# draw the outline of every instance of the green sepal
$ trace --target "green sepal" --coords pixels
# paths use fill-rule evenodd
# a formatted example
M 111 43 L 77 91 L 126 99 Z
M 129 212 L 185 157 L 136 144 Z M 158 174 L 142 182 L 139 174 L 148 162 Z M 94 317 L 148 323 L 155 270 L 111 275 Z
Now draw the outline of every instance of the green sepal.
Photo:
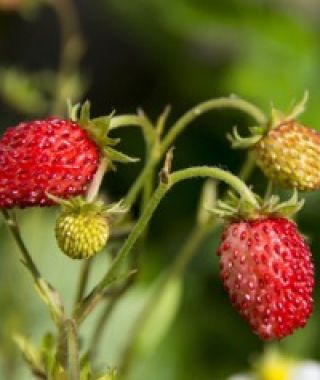
M 67 199 L 63 199 L 49 193 L 46 193 L 47 197 L 53 200 L 57 204 L 61 205 L 63 208 L 65 210 L 82 213 L 89 213 L 91 212 L 97 214 L 104 215 L 109 216 L 107 215 L 119 214 L 128 212 L 128 208 L 124 206 L 124 202 L 123 199 L 117 202 L 106 205 L 103 201 L 99 200 L 95 200 L 89 203 L 83 196 L 78 196 L 73 198 Z
M 112 162 L 129 163 L 134 163 L 139 161 L 141 159 L 137 158 L 131 157 L 110 147 L 106 147 L 104 150 L 105 154 Z
M 70 119 L 79 124 L 88 134 L 91 139 L 94 140 L 97 145 L 104 156 L 108 159 L 110 168 L 115 169 L 114 162 L 127 163 L 133 163 L 139 161 L 139 159 L 131 157 L 123 153 L 118 151 L 113 148 L 120 142 L 120 138 L 112 138 L 108 136 L 110 128 L 110 124 L 115 112 L 113 111 L 109 115 L 90 119 L 90 102 L 86 101 L 83 105 L 77 104 L 73 107 L 69 101 L 68 103 L 69 115 Z
M 236 126 L 234 126 L 232 132 L 232 133 L 227 134 L 227 138 L 231 143 L 232 148 L 239 149 L 245 149 L 249 148 L 253 146 L 263 137 L 263 133 L 265 129 L 261 127 L 254 127 L 250 128 L 250 130 L 252 134 L 250 136 L 246 137 L 241 137 Z
M 255 194 L 255 196 L 259 206 L 256 207 L 240 198 L 233 192 L 229 191 L 226 200 L 218 200 L 214 208 L 208 209 L 208 211 L 224 219 L 233 220 L 239 220 L 243 219 L 248 220 L 269 216 L 290 218 L 300 211 L 304 204 L 304 200 L 299 200 L 298 196 L 298 192 L 295 188 L 292 195 L 288 200 L 281 202 L 279 195 L 272 195 L 266 199 L 263 199 L 259 196 Z
M 298 118 L 305 110 L 309 97 L 309 93 L 306 89 L 305 91 L 302 98 L 302 99 L 295 103 L 294 104 L 288 114 L 285 113 L 277 109 L 272 106 L 271 111 L 270 125 L 269 128 L 272 129 L 287 121 L 294 120 Z

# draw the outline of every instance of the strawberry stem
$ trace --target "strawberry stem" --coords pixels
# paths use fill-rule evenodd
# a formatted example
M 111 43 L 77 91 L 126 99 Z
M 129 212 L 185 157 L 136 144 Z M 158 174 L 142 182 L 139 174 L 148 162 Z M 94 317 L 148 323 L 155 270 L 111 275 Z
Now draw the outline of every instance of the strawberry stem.
M 49 305 L 49 309 L 52 315 L 54 321 L 58 324 L 60 323 L 62 316 L 64 312 L 62 302 L 60 296 L 57 292 L 42 276 L 35 264 L 22 238 L 19 226 L 15 217 L 9 213 L 5 208 L 1 210 L 6 223 L 9 228 L 20 251 L 23 257 L 23 263 L 28 270 L 32 276 L 34 281 L 35 286 L 44 302 Z
M 161 153 L 164 154 L 173 143 L 175 140 L 188 125 L 197 118 L 204 113 L 218 109 L 235 109 L 240 110 L 246 113 L 250 116 L 260 125 L 265 125 L 267 121 L 266 117 L 259 108 L 247 101 L 239 98 L 233 97 L 224 97 L 206 101 L 195 106 L 185 113 L 172 127 L 164 139 L 161 145 Z
M 93 202 L 97 196 L 102 183 L 103 179 L 108 167 L 108 160 L 106 157 L 102 157 L 101 159 L 97 170 L 92 181 L 89 186 L 86 197 L 87 202 Z
M 187 126 L 200 116 L 210 111 L 221 109 L 233 109 L 242 111 L 246 113 L 256 121 L 258 125 L 267 125 L 267 119 L 263 112 L 259 108 L 247 101 L 236 97 L 224 97 L 222 98 L 212 99 L 199 104 L 192 108 L 176 121 L 162 141 L 155 148 L 153 152 L 152 158 L 147 161 L 144 167 L 125 198 L 125 204 L 129 207 L 134 203 L 139 193 L 145 182 L 153 172 L 155 168 L 166 152 L 180 134 L 184 131 Z
M 126 257 L 144 231 L 152 216 L 163 198 L 173 186 L 182 181 L 198 177 L 207 177 L 223 181 L 228 184 L 239 193 L 242 198 L 255 207 L 259 207 L 256 199 L 254 195 L 244 182 L 231 173 L 221 169 L 203 166 L 205 167 L 194 167 L 177 171 L 171 174 L 165 170 L 168 180 L 160 182 L 158 186 L 144 211 L 132 230 L 119 252 L 116 258 L 111 265 L 110 269 L 104 277 L 86 298 L 76 311 L 74 316 L 78 324 L 82 322 L 102 298 L 102 294 L 118 279 L 120 269 Z M 164 168 L 167 169 L 167 159 Z

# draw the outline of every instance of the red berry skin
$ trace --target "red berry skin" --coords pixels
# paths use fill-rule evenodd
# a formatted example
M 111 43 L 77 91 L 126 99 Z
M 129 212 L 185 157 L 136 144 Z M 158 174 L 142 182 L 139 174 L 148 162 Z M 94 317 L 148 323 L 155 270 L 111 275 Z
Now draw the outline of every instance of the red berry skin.
M 49 193 L 62 198 L 67 198 L 82 194 L 86 191 L 88 185 L 97 169 L 99 158 L 99 150 L 97 146 L 77 123 L 52 117 L 47 119 L 21 123 L 14 127 L 9 128 L 0 139 L 0 208 L 39 206 L 47 206 L 55 203 L 45 195 Z
M 225 228 L 218 251 L 220 258 L 221 278 L 234 306 L 248 323 L 253 331 L 263 340 L 281 339 L 292 333 L 295 329 L 304 327 L 313 309 L 314 270 L 310 250 L 294 223 L 284 218 L 268 217 L 254 220 L 233 222 Z

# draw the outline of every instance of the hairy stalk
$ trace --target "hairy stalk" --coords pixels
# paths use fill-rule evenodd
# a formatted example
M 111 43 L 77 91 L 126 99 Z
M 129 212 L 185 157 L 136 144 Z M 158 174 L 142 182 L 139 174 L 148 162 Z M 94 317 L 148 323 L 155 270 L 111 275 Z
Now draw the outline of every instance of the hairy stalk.
M 11 217 L 9 211 L 5 209 L 2 209 L 2 215 L 3 215 L 7 225 L 9 228 L 19 248 L 22 255 L 23 256 L 24 264 L 29 270 L 35 282 L 38 282 L 39 278 L 41 278 L 41 277 L 40 273 L 35 264 L 22 238 L 19 226 L 15 217 Z
M 8 226 L 23 257 L 23 263 L 28 270 L 32 276 L 34 281 L 35 286 L 44 302 L 48 305 L 54 321 L 58 326 L 61 320 L 63 313 L 63 307 L 60 296 L 56 290 L 42 277 L 31 256 L 22 238 L 21 234 L 20 229 L 15 216 L 11 216 L 8 210 L 2 208 L 2 215 L 3 215 L 7 225 Z
M 233 97 L 225 97 L 223 98 L 213 99 L 199 104 L 192 108 L 188 111 L 172 126 L 167 134 L 164 139 L 161 145 L 161 153 L 164 154 L 172 144 L 175 140 L 188 125 L 197 118 L 201 115 L 207 112 L 218 109 L 224 109 L 224 108 L 241 110 L 246 113 L 250 116 L 260 125 L 264 125 L 267 123 L 267 119 L 260 109 L 247 101 L 239 98 Z
M 74 310 L 83 298 L 86 290 L 92 264 L 92 260 L 85 260 L 82 264 L 79 282 L 78 288 L 74 304 Z
M 187 111 L 169 130 L 169 131 L 158 148 L 157 154 L 152 157 L 145 165 L 142 171 L 129 191 L 125 199 L 127 205 L 132 205 L 136 199 L 145 182 L 153 171 L 154 171 L 157 165 L 168 149 L 187 126 L 200 116 L 210 111 L 221 109 L 233 109 L 245 112 L 259 125 L 265 125 L 267 122 L 266 116 L 261 112 L 261 110 L 252 104 L 242 99 L 233 97 L 219 98 L 210 100 L 199 104 Z
M 88 188 L 86 196 L 86 200 L 89 202 L 93 202 L 97 196 L 99 192 L 104 176 L 108 168 L 108 161 L 105 157 L 101 159 L 99 166 L 95 175 Z M 77 294 L 74 305 L 74 310 L 81 301 L 85 293 L 93 260 L 92 259 L 85 260 L 82 265 Z
M 121 361 L 119 367 L 120 371 L 119 372 L 120 379 L 125 379 L 130 370 L 134 358 L 136 341 L 140 334 L 140 333 L 148 319 L 150 314 L 160 298 L 168 283 L 174 276 L 178 276 L 182 274 L 191 260 L 199 249 L 200 246 L 208 236 L 208 235 L 213 233 L 220 224 L 220 220 L 213 216 L 211 216 L 205 224 L 196 224 L 171 266 L 167 274 L 159 284 L 157 289 L 140 314 L 133 327 L 128 343 L 123 352 Z M 252 173 L 255 167 L 255 162 L 252 155 L 249 153 L 246 160 L 239 173 L 239 177 L 243 180 L 247 180 Z
M 66 327 L 68 346 L 68 379 L 73 380 L 80 380 L 80 366 L 79 347 L 78 334 L 76 325 L 74 321 L 68 318 L 65 323 Z
M 146 208 L 132 230 L 130 234 L 120 250 L 116 258 L 113 262 L 108 272 L 104 277 L 86 298 L 74 314 L 75 318 L 78 323 L 82 323 L 87 316 L 102 298 L 105 290 L 119 278 L 119 271 L 127 256 L 143 232 L 146 226 L 150 220 L 154 212 L 165 195 L 173 186 L 181 181 L 197 177 L 208 177 L 220 180 L 225 182 L 238 192 L 242 197 L 254 206 L 258 206 L 255 197 L 249 188 L 238 178 L 232 174 L 219 168 L 212 168 L 204 166 L 202 167 L 194 167 L 178 171 L 168 176 L 168 181 L 160 183 L 155 191 Z
M 156 132 L 149 120 L 143 115 L 127 114 L 129 115 L 123 115 L 115 116 L 111 119 L 110 126 L 110 130 L 123 127 L 130 126 L 136 126 L 141 127 L 144 138 L 147 146 L 152 146 L 156 140 L 157 136 Z
M 89 186 L 86 196 L 86 200 L 89 202 L 93 202 L 97 196 L 102 183 L 103 179 L 108 167 L 108 159 L 105 157 L 101 159 L 99 166 L 92 181 Z

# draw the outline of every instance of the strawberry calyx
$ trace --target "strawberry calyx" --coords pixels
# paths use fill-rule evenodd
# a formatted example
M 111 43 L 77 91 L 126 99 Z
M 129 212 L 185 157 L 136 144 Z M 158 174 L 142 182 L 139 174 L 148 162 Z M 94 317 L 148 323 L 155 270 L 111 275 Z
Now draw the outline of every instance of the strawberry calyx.
M 216 207 L 207 210 L 219 217 L 232 222 L 240 220 L 252 220 L 267 217 L 280 217 L 291 218 L 304 206 L 304 200 L 298 198 L 298 194 L 297 190 L 294 190 L 292 196 L 287 200 L 281 202 L 279 195 L 273 195 L 265 199 L 255 194 L 256 199 L 259 206 L 257 207 L 241 198 L 232 191 L 228 192 L 226 200 L 218 200 L 216 203 Z
M 88 215 L 91 214 L 104 216 L 108 217 L 109 215 L 116 214 L 124 213 L 129 210 L 123 206 L 123 199 L 118 202 L 107 205 L 100 200 L 96 200 L 88 202 L 84 197 L 80 196 L 68 199 L 63 199 L 55 196 L 51 194 L 47 194 L 48 198 L 52 199 L 58 205 L 62 206 L 64 212 L 65 211 L 76 212 L 80 214 L 84 214 Z
M 231 143 L 232 148 L 237 149 L 245 149 L 250 148 L 257 144 L 269 131 L 276 128 L 282 124 L 290 121 L 295 120 L 304 112 L 309 96 L 308 90 L 307 92 L 306 90 L 301 100 L 294 104 L 289 113 L 285 113 L 279 110 L 272 106 L 271 108 L 270 119 L 266 125 L 249 127 L 250 136 L 243 137 L 240 135 L 236 126 L 233 129 L 231 133 L 227 134 L 227 138 Z
M 78 124 L 81 128 L 85 130 L 91 139 L 96 143 L 99 148 L 101 153 L 108 159 L 109 167 L 114 170 L 115 168 L 114 162 L 127 163 L 133 163 L 139 161 L 139 158 L 131 157 L 113 148 L 120 142 L 120 138 L 112 138 L 108 136 L 111 120 L 115 112 L 111 112 L 109 115 L 93 118 L 90 117 L 90 102 L 86 101 L 82 106 L 79 103 L 73 106 L 69 102 L 68 106 L 70 119 Z

